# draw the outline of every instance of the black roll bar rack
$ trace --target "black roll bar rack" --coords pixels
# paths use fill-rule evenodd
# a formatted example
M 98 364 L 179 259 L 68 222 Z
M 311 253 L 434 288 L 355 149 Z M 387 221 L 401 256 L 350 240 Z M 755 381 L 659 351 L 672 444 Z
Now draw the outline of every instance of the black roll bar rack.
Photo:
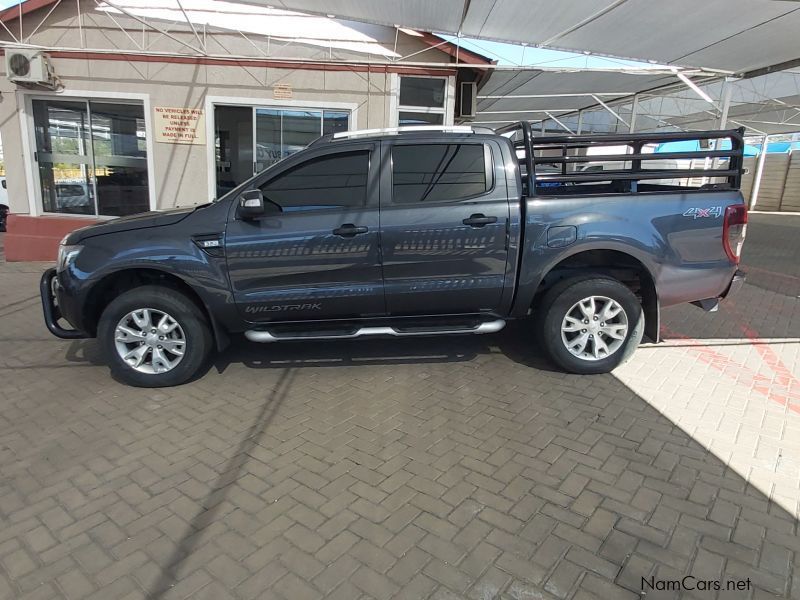
M 494 133 L 502 135 L 514 132 L 511 141 L 516 150 L 523 150 L 523 156 L 518 158 L 523 175 L 523 182 L 529 196 L 536 195 L 538 184 L 564 184 L 614 182 L 630 182 L 628 192 L 637 192 L 639 181 L 678 179 L 698 177 L 727 179 L 727 185 L 721 184 L 729 189 L 740 189 L 743 168 L 744 142 L 744 129 L 670 132 L 651 133 L 562 135 L 534 137 L 530 123 L 524 121 L 497 128 Z M 673 141 L 697 141 L 705 141 L 711 149 L 695 151 L 659 153 L 642 153 L 643 146 Z M 715 159 L 709 164 L 706 160 L 703 168 L 691 167 L 687 169 L 642 169 L 642 161 L 675 160 Z M 568 172 L 566 165 L 614 161 L 622 163 L 631 162 L 631 168 L 594 171 Z M 634 152 L 626 154 L 568 155 L 568 151 L 615 145 L 629 146 Z M 561 165 L 561 173 L 537 173 L 536 164 Z M 712 148 L 710 141 L 731 139 L 731 150 Z M 537 151 L 560 150 L 560 155 L 537 156 Z M 716 159 L 728 159 L 725 168 L 716 168 Z M 572 185 L 569 193 L 579 193 L 580 187 Z M 712 184 L 714 189 L 720 189 L 720 184 Z M 553 188 L 545 187 L 548 193 Z

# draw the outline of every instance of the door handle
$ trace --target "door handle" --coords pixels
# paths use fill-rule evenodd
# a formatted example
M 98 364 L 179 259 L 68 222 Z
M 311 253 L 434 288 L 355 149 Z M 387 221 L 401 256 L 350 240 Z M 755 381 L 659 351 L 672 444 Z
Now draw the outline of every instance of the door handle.
M 344 224 L 338 228 L 333 230 L 332 234 L 342 237 L 353 237 L 356 235 L 366 233 L 368 232 L 368 227 L 364 226 L 357 226 L 353 224 L 348 223 Z
M 497 222 L 497 217 L 493 216 L 487 216 L 480 214 L 473 214 L 468 218 L 463 219 L 462 223 L 474 227 L 482 227 L 488 224 L 492 224 Z

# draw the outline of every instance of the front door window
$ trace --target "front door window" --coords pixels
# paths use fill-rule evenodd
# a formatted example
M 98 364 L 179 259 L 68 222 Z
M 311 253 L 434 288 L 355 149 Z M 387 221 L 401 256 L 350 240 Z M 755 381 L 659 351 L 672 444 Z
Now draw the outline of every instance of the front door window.
M 33 99 L 33 108 L 36 144 L 36 153 L 44 212 L 107 216 L 119 216 L 144 212 L 149 209 L 149 200 L 146 137 L 143 105 L 102 101 Z

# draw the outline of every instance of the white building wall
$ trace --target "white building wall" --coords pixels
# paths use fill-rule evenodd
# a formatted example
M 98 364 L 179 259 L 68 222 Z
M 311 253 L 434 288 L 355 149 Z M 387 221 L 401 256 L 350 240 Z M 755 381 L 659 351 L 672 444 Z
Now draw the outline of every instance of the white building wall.
M 238 65 L 170 62 L 170 57 L 156 63 L 152 57 L 131 57 L 127 60 L 111 60 L 96 56 L 89 59 L 72 56 L 51 58 L 52 63 L 64 89 L 58 92 L 30 91 L 19 87 L 0 75 L 0 131 L 4 148 L 11 212 L 37 214 L 41 209 L 36 192 L 37 167 L 33 158 L 34 146 L 32 124 L 26 113 L 26 96 L 76 96 L 145 98 L 151 109 L 144 114 L 152 129 L 153 107 L 179 107 L 204 109 L 209 128 L 213 127 L 213 112 L 209 98 L 219 101 L 229 97 L 239 103 L 249 100 L 255 105 L 279 102 L 281 106 L 348 107 L 356 117 L 350 128 L 364 129 L 389 126 L 396 121 L 396 73 L 359 70 L 332 70 L 276 67 L 244 62 Z M 157 208 L 203 203 L 213 197 L 213 161 L 209 160 L 214 138 L 207 135 L 206 145 L 194 145 L 152 142 L 151 178 Z M 70 46 L 77 43 L 91 45 L 118 43 L 121 48 L 135 50 L 135 44 L 103 13 L 92 11 L 83 21 L 85 42 L 81 42 L 74 7 L 60 5 L 37 33 L 35 42 L 44 45 Z M 449 56 L 406 34 L 395 35 L 394 29 L 370 27 L 370 35 L 377 39 L 379 33 L 387 39 L 377 41 L 400 56 L 420 52 L 409 59 L 444 63 L 450 60 Z M 206 47 L 238 53 L 254 53 L 251 44 L 233 32 L 215 34 Z M 284 51 L 312 58 L 322 55 L 364 59 L 364 54 L 295 44 Z M 150 49 L 161 52 L 185 52 L 180 43 L 152 32 L 142 32 L 143 43 L 156 41 Z M 279 83 L 291 86 L 291 99 L 276 100 L 274 86 Z M 191 42 L 195 36 L 186 28 L 178 27 L 169 30 Z M 38 23 L 35 14 L 26 16 L 30 27 Z M 446 121 L 452 123 L 452 97 Z M 448 88 L 452 92 L 456 78 L 451 75 Z M 116 19 L 125 25 L 126 17 L 117 15 Z M 135 21 L 127 19 L 128 26 L 133 26 Z

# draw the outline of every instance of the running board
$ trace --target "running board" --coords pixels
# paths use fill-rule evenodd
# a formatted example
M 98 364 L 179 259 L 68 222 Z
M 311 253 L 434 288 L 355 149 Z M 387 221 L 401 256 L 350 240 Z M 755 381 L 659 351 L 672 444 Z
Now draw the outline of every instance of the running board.
M 245 337 L 249 340 L 254 342 L 267 343 L 283 341 L 314 340 L 330 340 L 351 339 L 370 336 L 383 336 L 402 337 L 465 334 L 486 334 L 498 332 L 504 328 L 506 321 L 501 319 L 481 323 L 475 327 L 467 328 L 458 328 L 446 327 L 439 329 L 431 327 L 417 330 L 404 330 L 387 326 L 366 326 L 350 332 L 336 333 L 321 333 L 305 332 L 301 335 L 274 335 L 266 330 L 249 330 L 245 332 Z

